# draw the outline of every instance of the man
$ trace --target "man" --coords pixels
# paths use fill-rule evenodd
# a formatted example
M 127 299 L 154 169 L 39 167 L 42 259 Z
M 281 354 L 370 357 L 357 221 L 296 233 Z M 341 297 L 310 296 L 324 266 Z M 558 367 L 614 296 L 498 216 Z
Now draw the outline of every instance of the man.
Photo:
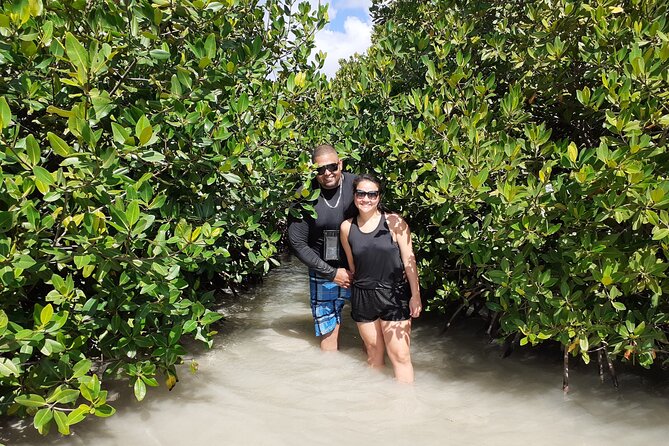
M 305 215 L 300 219 L 291 219 L 288 228 L 289 243 L 297 257 L 309 267 L 310 287 L 310 299 L 316 335 L 320 337 L 320 348 L 325 351 L 333 351 L 338 349 L 338 338 L 342 309 L 346 300 L 350 300 L 350 286 L 352 278 L 339 239 L 339 227 L 344 220 L 355 215 L 356 209 L 353 204 L 353 195 L 352 182 L 356 176 L 350 173 L 342 171 L 342 163 L 335 149 L 330 145 L 320 145 L 312 152 L 312 161 L 317 166 L 315 178 L 312 182 L 312 188 L 320 187 L 320 194 L 314 205 L 317 218 Z

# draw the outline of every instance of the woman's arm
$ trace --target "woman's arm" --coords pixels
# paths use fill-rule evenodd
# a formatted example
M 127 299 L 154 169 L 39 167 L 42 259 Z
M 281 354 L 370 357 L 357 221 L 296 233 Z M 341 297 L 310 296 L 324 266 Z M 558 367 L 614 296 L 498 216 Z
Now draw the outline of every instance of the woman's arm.
M 342 222 L 340 226 L 340 237 L 341 243 L 346 255 L 350 271 L 354 274 L 355 272 L 355 267 L 353 259 L 352 252 L 350 245 L 348 241 L 348 237 L 351 225 L 352 219 L 349 219 Z
M 388 214 L 387 219 L 390 230 L 395 234 L 395 238 L 398 244 L 407 279 L 411 290 L 411 297 L 409 303 L 411 317 L 417 318 L 420 315 L 422 308 L 420 293 L 419 279 L 415 256 L 413 251 L 410 230 L 408 225 L 398 214 Z

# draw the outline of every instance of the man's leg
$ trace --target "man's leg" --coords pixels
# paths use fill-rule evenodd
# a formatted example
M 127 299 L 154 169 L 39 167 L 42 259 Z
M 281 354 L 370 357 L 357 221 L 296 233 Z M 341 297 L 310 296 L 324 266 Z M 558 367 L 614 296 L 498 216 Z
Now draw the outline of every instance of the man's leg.
M 342 311 L 346 301 L 350 301 L 350 290 L 342 288 L 337 285 L 333 282 L 325 281 L 314 276 L 310 276 L 310 293 L 312 313 L 314 318 L 315 328 L 316 335 L 320 337 L 320 348 L 324 351 L 334 351 L 338 350 L 338 338 Z
M 340 324 L 336 324 L 334 330 L 326 334 L 321 336 L 320 341 L 320 346 L 321 350 L 326 351 L 338 351 L 338 340 L 339 330 Z

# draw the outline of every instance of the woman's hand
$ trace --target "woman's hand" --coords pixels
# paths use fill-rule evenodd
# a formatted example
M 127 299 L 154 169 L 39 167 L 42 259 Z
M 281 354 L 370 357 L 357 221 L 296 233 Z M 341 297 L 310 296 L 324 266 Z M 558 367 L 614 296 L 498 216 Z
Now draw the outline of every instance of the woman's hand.
M 412 295 L 412 296 L 409 301 L 410 315 L 413 319 L 419 317 L 422 310 L 422 304 L 421 300 L 420 295 Z

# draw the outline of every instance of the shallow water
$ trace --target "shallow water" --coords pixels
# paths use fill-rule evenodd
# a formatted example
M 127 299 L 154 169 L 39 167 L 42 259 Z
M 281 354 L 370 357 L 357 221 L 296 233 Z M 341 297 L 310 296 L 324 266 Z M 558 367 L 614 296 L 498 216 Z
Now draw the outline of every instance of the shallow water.
M 570 372 L 571 391 L 566 397 L 561 390 L 561 362 L 559 356 L 521 350 L 502 360 L 499 347 L 488 343 L 486 337 L 463 325 L 451 328 L 447 335 L 440 335 L 440 327 L 428 318 L 415 320 L 411 344 L 417 382 L 412 386 L 394 382 L 390 368 L 383 372 L 367 369 L 355 326 L 347 314 L 342 327 L 340 353 L 322 353 L 313 334 L 306 271 L 296 260 L 288 259 L 242 302 L 228 309 L 227 319 L 213 349 L 198 354 L 199 371 L 193 375 L 184 366 L 180 371 L 180 382 L 171 393 L 164 388 L 150 389 L 144 402 L 134 401 L 130 387 L 118 389 L 117 414 L 108 419 L 87 420 L 74 427 L 74 434 L 64 438 L 55 433 L 44 439 L 31 426 L 2 424 L 0 441 L 8 445 L 164 445 L 278 445 L 305 446 L 342 444 L 491 445 L 515 445 L 522 441 L 540 445 L 622 445 L 663 444 L 669 432 L 668 385 L 645 374 L 627 373 L 620 376 L 621 389 L 617 392 L 608 384 L 600 384 L 595 368 L 580 366 Z

